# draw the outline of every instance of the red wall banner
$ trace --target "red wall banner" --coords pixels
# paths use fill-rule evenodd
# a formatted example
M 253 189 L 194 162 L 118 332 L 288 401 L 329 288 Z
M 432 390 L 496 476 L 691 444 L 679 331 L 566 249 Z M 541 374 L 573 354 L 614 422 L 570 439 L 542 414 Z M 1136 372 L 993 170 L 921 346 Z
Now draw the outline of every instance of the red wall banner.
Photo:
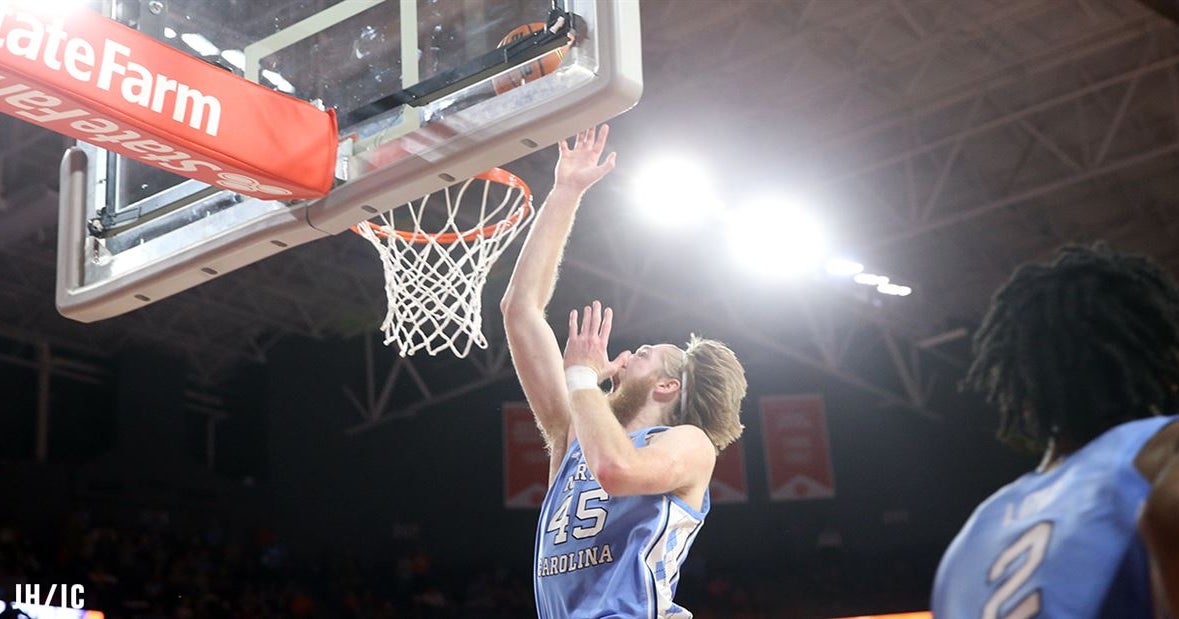
M 242 194 L 265 199 L 301 199 L 325 196 L 332 186 L 338 135 L 333 111 L 320 111 L 310 103 L 267 89 L 89 10 L 53 11 L 51 2 L 0 1 L 0 112 L 114 152 L 137 161 Z
M 801 395 L 797 396 L 769 396 L 761 399 L 761 406 L 769 495 L 772 500 L 798 500 L 834 497 L 835 484 L 832 466 L 823 399 L 821 395 Z
M 844 619 L 932 619 L 932 613 L 928 611 L 918 611 L 916 612 L 900 613 L 880 615 L 853 617 L 842 618 Z
M 748 498 L 748 490 L 744 456 L 743 441 L 739 440 L 724 449 L 718 456 L 709 488 L 710 498 L 711 503 L 717 504 L 747 502 Z
M 502 405 L 504 464 L 504 505 L 509 508 L 539 508 L 547 491 L 549 458 L 542 436 L 527 404 L 519 402 L 509 402 Z

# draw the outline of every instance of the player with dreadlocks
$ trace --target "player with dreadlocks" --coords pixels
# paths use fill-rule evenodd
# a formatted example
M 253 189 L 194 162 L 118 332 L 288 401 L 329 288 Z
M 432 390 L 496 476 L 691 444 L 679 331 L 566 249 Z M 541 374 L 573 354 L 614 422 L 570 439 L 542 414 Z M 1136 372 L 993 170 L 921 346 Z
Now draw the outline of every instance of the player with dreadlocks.
M 1008 444 L 1044 453 L 1039 466 L 997 492 L 978 507 L 945 553 L 935 578 L 932 606 L 935 617 L 1032 618 L 1165 617 L 1168 608 L 1179 611 L 1179 424 L 1174 416 L 1179 390 L 1179 290 L 1159 267 L 1145 258 L 1115 253 L 1105 246 L 1063 248 L 1049 264 L 1024 264 L 996 294 L 974 341 L 975 358 L 962 386 L 982 393 L 1000 411 L 1000 438 Z

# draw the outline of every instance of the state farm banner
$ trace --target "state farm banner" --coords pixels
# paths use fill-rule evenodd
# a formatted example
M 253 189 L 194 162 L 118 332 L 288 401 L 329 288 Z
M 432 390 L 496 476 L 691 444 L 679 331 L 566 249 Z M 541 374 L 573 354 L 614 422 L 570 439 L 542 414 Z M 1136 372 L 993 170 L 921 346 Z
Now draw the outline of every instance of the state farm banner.
M 769 495 L 772 500 L 797 500 L 834 497 L 835 488 L 823 399 L 821 395 L 800 395 L 796 396 L 769 396 L 761 399 L 761 406 Z
M 743 441 L 739 440 L 724 449 L 718 456 L 709 486 L 710 501 L 714 504 L 747 502 L 748 498 L 748 490 L 744 457 Z
M 504 505 L 509 508 L 539 508 L 547 491 L 549 458 L 542 435 L 527 404 L 518 402 L 504 403 L 502 408 L 504 463 Z
M 301 199 L 325 196 L 332 186 L 337 142 L 335 113 L 255 84 L 89 10 L 54 10 L 54 3 L 23 0 L 0 0 L 0 112 L 141 162 L 232 191 L 264 199 Z

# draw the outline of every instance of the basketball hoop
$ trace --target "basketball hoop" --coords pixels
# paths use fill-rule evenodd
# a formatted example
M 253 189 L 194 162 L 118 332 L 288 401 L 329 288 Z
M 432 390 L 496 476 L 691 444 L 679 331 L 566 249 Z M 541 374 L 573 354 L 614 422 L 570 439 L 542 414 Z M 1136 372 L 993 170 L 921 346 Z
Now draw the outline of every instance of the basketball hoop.
M 481 296 L 488 272 L 505 249 L 530 222 L 534 214 L 531 190 L 519 177 L 496 167 L 455 186 L 448 187 L 359 223 L 351 229 L 369 241 L 379 253 L 384 271 L 388 310 L 381 327 L 386 345 L 396 344 L 402 358 L 423 349 L 432 356 L 448 348 L 458 357 L 465 357 L 473 344 L 485 349 L 488 343 L 482 332 Z M 461 224 L 460 216 L 472 221 Z M 425 225 L 436 231 L 426 232 Z

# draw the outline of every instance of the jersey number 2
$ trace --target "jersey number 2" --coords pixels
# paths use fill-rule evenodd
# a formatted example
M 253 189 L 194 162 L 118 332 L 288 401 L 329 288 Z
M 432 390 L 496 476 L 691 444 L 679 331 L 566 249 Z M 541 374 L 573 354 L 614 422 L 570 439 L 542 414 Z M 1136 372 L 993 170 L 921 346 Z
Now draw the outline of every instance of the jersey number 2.
M 1029 619 L 1036 616 L 1041 610 L 1041 597 L 1038 589 L 1022 597 L 1009 612 L 999 615 L 999 608 L 1009 602 L 1016 592 L 1027 582 L 1043 561 L 1050 538 L 1053 526 L 1051 522 L 1044 521 L 1032 526 L 1000 553 L 988 571 L 988 585 L 1002 580 L 1001 584 L 989 598 L 982 611 L 982 619 Z M 1026 553 L 1026 559 L 1017 568 L 1011 569 L 1012 564 Z
M 572 529 L 574 539 L 583 539 L 597 535 L 603 529 L 608 513 L 603 507 L 589 506 L 588 501 L 606 501 L 609 497 L 600 487 L 579 493 L 575 517 L 582 522 L 592 520 L 592 524 L 588 526 L 577 526 Z M 559 506 L 546 527 L 546 532 L 556 532 L 554 539 L 554 544 L 564 543 L 568 538 L 569 510 L 573 496 L 569 495 Z

